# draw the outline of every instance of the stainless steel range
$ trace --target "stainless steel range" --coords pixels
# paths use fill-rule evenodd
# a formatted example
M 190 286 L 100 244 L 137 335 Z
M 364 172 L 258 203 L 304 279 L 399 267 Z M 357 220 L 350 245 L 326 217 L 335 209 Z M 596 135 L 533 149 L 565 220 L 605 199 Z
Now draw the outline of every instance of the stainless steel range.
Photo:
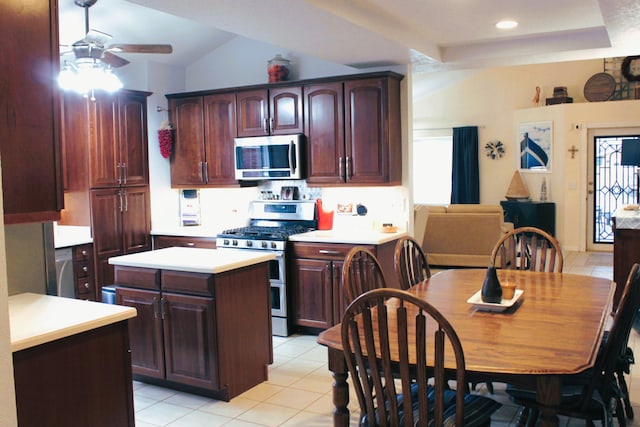
M 216 244 L 218 249 L 273 251 L 276 259 L 270 263 L 270 274 L 272 317 L 272 335 L 289 336 L 288 308 L 288 293 L 287 284 L 289 280 L 287 265 L 286 245 L 289 236 L 317 229 L 317 218 L 314 201 L 284 201 L 262 200 L 251 202 L 249 208 L 250 224 L 246 227 L 225 230 L 217 235 Z

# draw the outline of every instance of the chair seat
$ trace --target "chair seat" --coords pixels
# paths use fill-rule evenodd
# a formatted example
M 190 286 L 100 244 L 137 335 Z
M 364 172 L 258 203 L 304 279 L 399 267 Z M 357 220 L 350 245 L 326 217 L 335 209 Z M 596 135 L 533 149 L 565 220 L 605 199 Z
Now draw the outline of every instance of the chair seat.
M 464 427 L 474 427 L 489 426 L 491 415 L 503 405 L 498 402 L 487 397 L 471 394 L 467 394 L 464 398 Z M 455 426 L 456 398 L 456 392 L 453 390 L 444 390 L 444 426 Z M 414 413 L 414 420 L 418 420 L 418 384 L 413 384 L 410 391 L 412 398 Z M 432 386 L 428 386 L 428 402 L 432 413 L 433 407 L 435 390 Z M 361 426 L 370 426 L 366 414 L 361 421 Z M 401 393 L 397 398 L 398 408 L 402 408 L 403 397 Z M 404 417 L 402 409 L 400 409 L 400 425 L 404 425 Z M 434 426 L 434 420 L 432 419 L 429 424 L 430 427 Z M 374 424 L 379 426 L 379 423 Z

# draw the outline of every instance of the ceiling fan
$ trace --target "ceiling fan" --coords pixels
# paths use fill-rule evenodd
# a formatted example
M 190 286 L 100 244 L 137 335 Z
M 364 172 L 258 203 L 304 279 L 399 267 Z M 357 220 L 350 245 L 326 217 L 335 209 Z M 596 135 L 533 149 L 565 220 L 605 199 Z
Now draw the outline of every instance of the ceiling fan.
M 77 64 L 100 61 L 106 65 L 115 68 L 126 65 L 130 62 L 114 53 L 131 53 L 170 54 L 173 50 L 171 44 L 112 44 L 106 47 L 105 45 L 112 37 L 112 35 L 89 28 L 89 8 L 95 4 L 98 0 L 73 0 L 76 5 L 84 8 L 85 20 L 85 31 L 86 35 L 82 39 L 75 42 L 66 49 L 61 55 L 73 53 Z

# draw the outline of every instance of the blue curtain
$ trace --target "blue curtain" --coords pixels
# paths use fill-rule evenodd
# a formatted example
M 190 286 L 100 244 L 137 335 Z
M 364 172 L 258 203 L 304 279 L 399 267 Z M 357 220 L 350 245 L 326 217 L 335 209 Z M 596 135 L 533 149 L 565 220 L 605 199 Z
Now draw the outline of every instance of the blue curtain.
M 479 171 L 478 148 L 478 130 L 477 126 L 469 126 L 465 127 L 453 128 L 453 148 L 452 171 L 452 187 L 451 204 L 476 204 L 480 202 L 479 191 Z

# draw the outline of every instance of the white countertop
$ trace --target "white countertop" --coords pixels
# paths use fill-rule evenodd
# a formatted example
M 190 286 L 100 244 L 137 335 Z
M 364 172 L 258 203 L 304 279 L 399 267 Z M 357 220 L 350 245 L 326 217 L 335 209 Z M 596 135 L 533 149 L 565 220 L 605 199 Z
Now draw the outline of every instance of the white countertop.
M 135 317 L 137 313 L 135 308 L 67 298 L 31 293 L 24 293 L 10 296 L 8 300 L 10 324 L 11 346 L 13 352 L 32 347 Z
M 205 237 L 216 238 L 217 234 L 222 231 L 210 226 L 176 226 L 174 227 L 156 227 L 151 230 L 151 235 L 181 236 L 188 237 Z
M 620 208 L 613 214 L 616 219 L 616 229 L 640 229 L 640 210 L 627 210 Z
M 275 259 L 275 254 L 263 251 L 228 249 L 212 249 L 177 247 L 172 247 L 158 250 L 137 253 L 109 258 L 109 264 L 123 266 L 160 269 L 202 273 L 210 273 L 215 274 L 267 261 Z
M 58 225 L 54 227 L 54 243 L 56 249 L 61 248 L 86 244 L 93 242 L 90 227 L 86 226 L 68 226 Z
M 408 234 L 406 231 L 402 230 L 392 233 L 385 233 L 380 231 L 355 229 L 357 230 L 339 229 L 332 230 L 317 230 L 305 233 L 297 234 L 289 237 L 289 241 L 300 242 L 335 243 L 356 244 L 365 244 L 380 245 L 399 238 Z

